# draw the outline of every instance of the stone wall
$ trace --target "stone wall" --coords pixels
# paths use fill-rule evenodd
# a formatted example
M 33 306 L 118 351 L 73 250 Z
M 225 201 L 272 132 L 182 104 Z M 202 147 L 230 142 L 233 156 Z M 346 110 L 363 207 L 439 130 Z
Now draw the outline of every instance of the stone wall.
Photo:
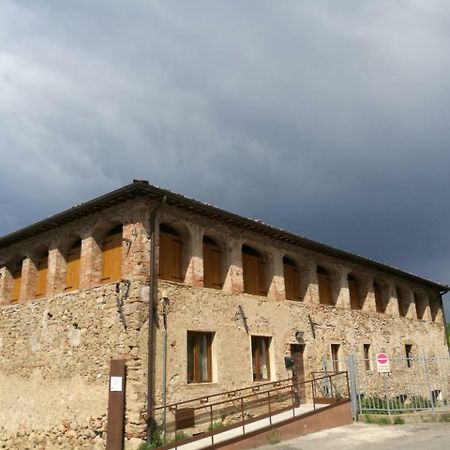
M 142 286 L 137 283 L 132 283 L 124 310 L 127 326 L 126 330 L 116 310 L 116 285 L 112 284 L 85 291 L 68 294 L 18 305 L 6 306 L 0 309 L 0 433 L 0 447 L 13 449 L 32 448 L 104 448 L 109 380 L 109 361 L 113 358 L 123 358 L 127 360 L 127 422 L 126 433 L 128 438 L 142 436 L 144 431 L 144 422 L 141 416 L 146 389 L 140 354 L 141 335 L 147 334 L 143 326 L 146 319 L 146 308 L 142 298 Z

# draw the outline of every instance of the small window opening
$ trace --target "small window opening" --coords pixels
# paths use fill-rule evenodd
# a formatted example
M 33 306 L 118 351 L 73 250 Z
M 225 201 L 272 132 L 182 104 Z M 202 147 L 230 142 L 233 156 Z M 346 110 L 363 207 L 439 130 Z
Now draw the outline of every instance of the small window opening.
M 371 359 L 370 348 L 370 344 L 363 344 L 364 358 L 364 366 L 366 371 L 370 371 L 371 369 Z
M 411 368 L 413 359 L 412 358 L 412 345 L 410 344 L 406 344 L 405 346 L 406 364 L 407 368 Z
M 339 358 L 340 352 L 340 344 L 331 344 L 331 355 L 333 371 L 335 372 L 339 372 L 340 370 L 340 362 Z

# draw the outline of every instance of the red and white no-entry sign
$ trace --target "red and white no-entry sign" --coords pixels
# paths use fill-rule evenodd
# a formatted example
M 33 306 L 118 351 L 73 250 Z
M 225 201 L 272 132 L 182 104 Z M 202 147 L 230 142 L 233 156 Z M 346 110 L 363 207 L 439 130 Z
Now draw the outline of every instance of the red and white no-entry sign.
M 379 373 L 386 373 L 390 372 L 390 364 L 388 355 L 385 353 L 378 353 L 376 357 L 377 365 L 377 369 Z

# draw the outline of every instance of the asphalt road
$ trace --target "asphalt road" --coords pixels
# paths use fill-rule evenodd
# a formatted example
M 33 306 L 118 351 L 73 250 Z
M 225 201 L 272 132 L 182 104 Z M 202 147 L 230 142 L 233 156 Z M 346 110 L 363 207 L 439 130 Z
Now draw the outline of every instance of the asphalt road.
M 450 450 L 450 423 L 423 423 L 404 425 L 377 425 L 356 423 L 351 425 L 324 431 L 286 441 L 270 446 L 265 446 L 260 449 L 268 450 L 363 450 Z

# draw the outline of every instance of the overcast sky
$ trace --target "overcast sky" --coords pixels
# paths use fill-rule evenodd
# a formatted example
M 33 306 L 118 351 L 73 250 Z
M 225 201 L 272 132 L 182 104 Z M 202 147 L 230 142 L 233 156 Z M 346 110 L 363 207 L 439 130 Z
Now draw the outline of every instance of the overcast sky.
M 130 182 L 133 178 L 148 179 L 151 183 L 300 234 L 401 268 L 443 283 L 450 283 L 450 5 L 449 0 L 259 1 L 46 0 L 0 1 L 0 236 Z

